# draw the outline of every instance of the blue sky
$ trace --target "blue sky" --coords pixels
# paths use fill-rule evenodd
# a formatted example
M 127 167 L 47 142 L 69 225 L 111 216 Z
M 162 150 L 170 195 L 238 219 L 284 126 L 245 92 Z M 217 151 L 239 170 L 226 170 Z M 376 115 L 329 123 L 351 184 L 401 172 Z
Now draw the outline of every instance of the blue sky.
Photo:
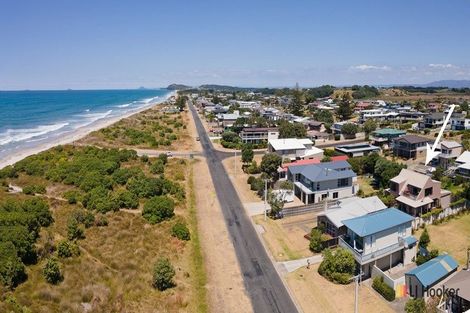
M 301 86 L 361 84 L 422 83 L 443 79 L 470 79 L 470 2 L 465 0 L 445 1 L 428 0 L 398 1 L 373 0 L 343 1 L 239 1 L 197 1 L 63 0 L 21 1 L 0 0 L 0 89 L 131 88 L 140 86 L 155 87 L 175 82 L 196 85 L 207 83 L 229 84 L 243 86 L 293 86 L 297 81 Z

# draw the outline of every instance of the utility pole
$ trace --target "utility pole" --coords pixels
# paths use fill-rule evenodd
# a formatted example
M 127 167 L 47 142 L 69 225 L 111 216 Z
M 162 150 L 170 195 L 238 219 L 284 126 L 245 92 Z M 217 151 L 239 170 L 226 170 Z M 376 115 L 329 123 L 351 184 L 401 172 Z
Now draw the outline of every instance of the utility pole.
M 237 158 L 236 160 L 237 155 L 237 151 L 235 149 L 234 165 L 234 176 L 236 176 L 237 172 Z
M 362 269 L 361 267 L 359 274 L 351 278 L 352 279 L 355 281 L 355 301 L 354 306 L 355 304 L 354 312 L 357 313 L 358 313 L 358 307 L 359 289 L 359 282 L 363 274 Z
M 268 220 L 267 219 L 267 179 L 263 180 L 265 181 L 264 200 L 264 221 Z

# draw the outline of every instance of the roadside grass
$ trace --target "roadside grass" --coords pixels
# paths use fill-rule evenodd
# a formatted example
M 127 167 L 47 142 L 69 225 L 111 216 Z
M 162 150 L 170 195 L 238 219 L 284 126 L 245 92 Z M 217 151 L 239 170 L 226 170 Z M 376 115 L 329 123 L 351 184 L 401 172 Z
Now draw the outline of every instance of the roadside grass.
M 467 248 L 470 248 L 470 214 L 466 213 L 455 217 L 448 221 L 435 225 L 426 225 L 431 241 L 429 247 L 431 249 L 439 249 L 439 253 L 447 252 L 452 256 L 462 265 L 466 264 L 466 254 Z M 423 230 L 419 229 L 414 235 L 418 240 Z

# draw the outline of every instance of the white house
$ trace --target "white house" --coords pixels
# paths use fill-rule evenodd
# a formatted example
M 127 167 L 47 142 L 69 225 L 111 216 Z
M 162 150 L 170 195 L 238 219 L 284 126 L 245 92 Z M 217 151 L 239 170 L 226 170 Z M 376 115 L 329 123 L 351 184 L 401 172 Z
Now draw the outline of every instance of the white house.
M 356 261 L 360 267 L 365 277 L 370 277 L 374 266 L 378 267 L 381 271 L 389 269 L 399 264 L 407 265 L 412 263 L 413 259 L 416 255 L 416 246 L 417 240 L 412 234 L 412 225 L 413 217 L 395 208 L 390 208 L 357 217 L 341 221 L 346 227 L 346 235 L 339 237 L 339 246 L 351 251 Z
M 310 139 L 284 138 L 282 139 L 268 139 L 268 151 L 277 154 L 283 158 L 287 158 L 292 160 L 299 159 L 323 158 L 323 150 L 313 146 L 313 143 Z

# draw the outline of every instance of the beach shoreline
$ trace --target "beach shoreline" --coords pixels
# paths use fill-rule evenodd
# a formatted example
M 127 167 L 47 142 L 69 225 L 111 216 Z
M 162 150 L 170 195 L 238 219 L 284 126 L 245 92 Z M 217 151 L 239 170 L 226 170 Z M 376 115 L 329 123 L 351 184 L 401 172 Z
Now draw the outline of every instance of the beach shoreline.
M 120 121 L 121 120 L 142 112 L 167 101 L 172 97 L 176 95 L 176 90 L 167 94 L 165 97 L 133 111 L 125 114 L 107 119 L 99 120 L 89 125 L 78 128 L 69 134 L 64 135 L 59 139 L 36 146 L 30 148 L 22 149 L 9 157 L 0 160 L 0 170 L 7 166 L 12 165 L 21 160 L 27 157 L 47 150 L 59 145 L 69 144 L 83 138 L 92 132 L 105 128 Z

